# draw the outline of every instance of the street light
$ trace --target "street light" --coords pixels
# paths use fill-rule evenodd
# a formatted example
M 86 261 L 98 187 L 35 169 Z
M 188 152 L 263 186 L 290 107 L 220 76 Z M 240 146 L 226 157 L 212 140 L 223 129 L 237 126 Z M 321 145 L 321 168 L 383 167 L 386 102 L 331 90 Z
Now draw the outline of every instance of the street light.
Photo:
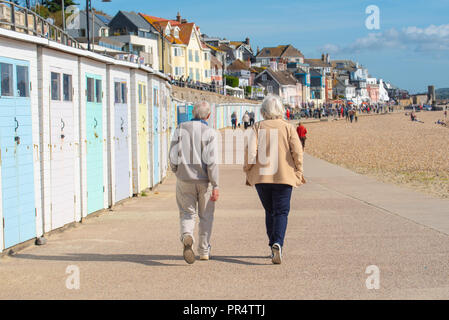
M 92 39 L 94 42 L 94 15 L 92 11 L 92 1 L 90 0 L 86 0 L 86 10 L 87 30 L 87 36 L 88 46 L 88 50 L 91 51 L 91 38 L 89 22 L 90 22 L 89 13 L 89 11 L 92 12 Z M 102 0 L 102 2 L 107 3 L 111 2 L 111 0 Z M 62 0 L 63 2 L 65 1 L 63 0 Z

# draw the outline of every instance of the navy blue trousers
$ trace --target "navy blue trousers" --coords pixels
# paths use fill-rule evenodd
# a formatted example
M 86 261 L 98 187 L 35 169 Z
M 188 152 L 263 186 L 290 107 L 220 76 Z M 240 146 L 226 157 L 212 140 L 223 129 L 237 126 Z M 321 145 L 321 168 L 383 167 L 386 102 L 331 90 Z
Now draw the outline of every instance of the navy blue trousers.
M 288 215 L 290 210 L 290 206 L 292 190 L 292 186 L 283 184 L 256 184 L 256 189 L 266 213 L 266 228 L 270 247 L 277 242 L 281 247 L 284 245 L 284 241 L 288 220 Z

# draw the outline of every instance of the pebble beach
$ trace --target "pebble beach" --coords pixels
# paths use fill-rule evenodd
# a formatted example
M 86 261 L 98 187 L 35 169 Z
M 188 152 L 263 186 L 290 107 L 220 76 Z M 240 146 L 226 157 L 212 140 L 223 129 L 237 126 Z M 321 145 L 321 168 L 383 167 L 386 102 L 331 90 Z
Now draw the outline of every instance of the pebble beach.
M 449 128 L 434 123 L 439 120 L 444 120 L 443 112 L 424 111 L 417 113 L 418 119 L 423 122 L 412 122 L 406 112 L 381 115 L 360 116 L 357 123 L 351 123 L 344 120 L 305 124 L 308 131 L 306 146 L 306 152 L 314 156 L 332 163 L 342 166 L 358 173 L 368 175 L 385 182 L 401 185 L 442 198 L 449 198 Z

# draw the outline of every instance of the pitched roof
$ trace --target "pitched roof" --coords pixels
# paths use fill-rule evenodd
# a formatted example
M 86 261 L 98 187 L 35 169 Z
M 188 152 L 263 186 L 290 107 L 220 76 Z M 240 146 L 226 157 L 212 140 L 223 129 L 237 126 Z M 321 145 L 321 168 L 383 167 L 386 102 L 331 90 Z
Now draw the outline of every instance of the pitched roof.
M 275 71 L 270 68 L 268 68 L 257 76 L 258 78 L 262 73 L 266 72 L 269 73 L 271 77 L 281 85 L 296 85 L 297 81 L 291 73 L 287 71 Z
M 216 66 L 220 69 L 222 68 L 223 64 L 213 55 L 211 55 L 211 68 Z
M 280 57 L 278 58 L 285 57 L 304 57 L 302 53 L 297 49 L 290 45 L 280 45 L 276 47 L 266 47 L 261 50 L 257 56 L 258 57 Z
M 133 12 L 120 11 L 118 12 L 122 14 L 137 27 L 140 29 L 150 30 L 150 26 L 148 21 L 147 21 L 139 15 Z
M 304 63 L 307 64 L 308 64 L 312 67 L 322 67 L 324 68 L 331 67 L 333 66 L 329 63 L 320 59 L 304 59 Z
M 232 64 L 227 67 L 227 70 L 234 71 L 244 70 L 248 70 L 250 69 L 247 64 L 242 61 L 238 59 L 232 63 Z
M 335 61 L 331 61 L 331 63 L 332 67 L 338 69 L 342 69 L 350 71 L 355 71 L 356 69 L 356 63 L 350 60 L 333 60 Z M 343 64 L 343 68 L 337 68 L 338 63 L 339 64 Z
M 175 38 L 173 34 L 168 35 L 164 35 L 167 40 L 171 43 L 178 44 L 183 44 L 188 45 L 190 42 L 192 32 L 195 25 L 194 23 L 186 23 L 182 24 L 175 20 L 170 20 L 152 16 L 147 15 L 140 12 L 140 15 L 146 22 L 151 24 L 158 30 L 165 29 L 169 23 L 171 27 L 179 27 L 179 38 Z M 206 47 L 202 44 L 203 48 Z

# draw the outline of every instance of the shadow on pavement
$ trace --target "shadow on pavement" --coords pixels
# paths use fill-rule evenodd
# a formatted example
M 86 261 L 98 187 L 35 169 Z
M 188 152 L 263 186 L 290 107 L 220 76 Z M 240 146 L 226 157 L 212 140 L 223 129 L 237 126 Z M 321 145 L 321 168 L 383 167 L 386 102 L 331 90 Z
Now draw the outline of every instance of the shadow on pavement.
M 178 264 L 166 263 L 160 261 L 184 261 L 182 255 L 147 255 L 125 254 L 111 254 L 107 255 L 103 254 L 69 254 L 62 256 L 47 256 L 43 255 L 17 254 L 11 258 L 18 259 L 39 260 L 48 261 L 95 262 L 128 262 L 142 264 L 148 266 L 175 266 L 179 267 L 184 265 Z M 210 261 L 218 261 L 222 262 L 246 265 L 251 265 L 255 266 L 259 265 L 263 266 L 269 264 L 256 263 L 240 260 L 241 259 L 268 259 L 264 256 L 212 256 Z

